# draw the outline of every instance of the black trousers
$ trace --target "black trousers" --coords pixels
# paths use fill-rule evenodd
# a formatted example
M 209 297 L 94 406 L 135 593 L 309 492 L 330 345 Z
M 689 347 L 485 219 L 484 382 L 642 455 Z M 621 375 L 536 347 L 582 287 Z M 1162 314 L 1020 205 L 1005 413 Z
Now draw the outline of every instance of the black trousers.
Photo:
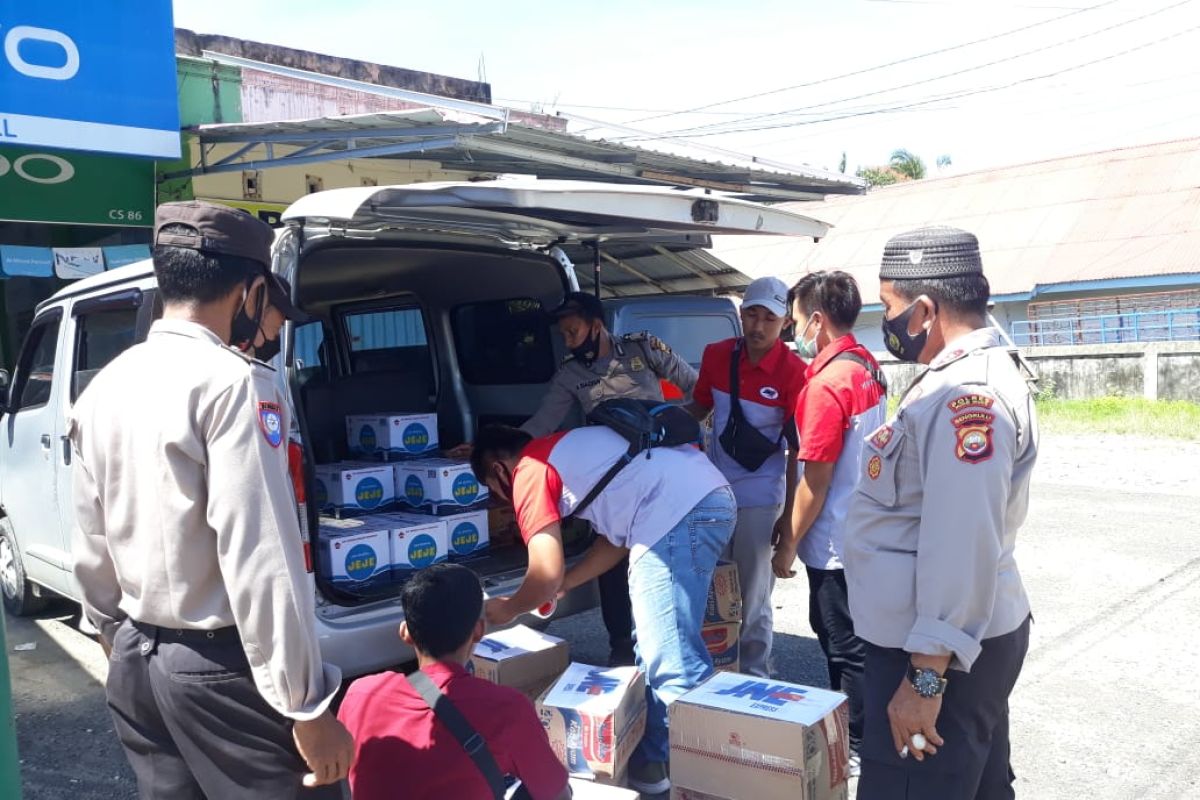
M 307 770 L 294 745 L 291 722 L 273 710 L 257 691 L 235 627 L 212 632 L 177 631 L 125 621 L 115 636 L 107 681 L 107 698 L 117 732 L 136 777 L 142 800 L 249 800 L 253 798 L 331 800 L 349 796 L 342 785 L 305 789 L 300 782 Z
M 982 651 L 969 673 L 951 670 L 936 728 L 946 742 L 935 755 L 918 762 L 913 758 L 899 759 L 892 738 L 886 707 L 906 673 L 909 655 L 901 650 L 880 648 L 868 643 L 865 682 L 866 726 L 858 800 L 1009 800 L 1015 796 L 1010 758 L 1008 699 L 1020 673 L 1028 647 L 1030 620 L 1026 620 L 1015 632 L 982 641 Z
M 806 567 L 810 592 L 809 620 L 826 657 L 831 689 L 843 692 L 848 696 L 850 745 L 853 750 L 860 751 L 864 724 L 863 684 L 866 656 L 866 643 L 855 635 L 853 621 L 850 614 L 846 580 L 844 570 L 822 570 Z
M 610 647 L 614 649 L 632 646 L 633 620 L 628 580 L 629 559 L 627 555 L 621 562 L 598 578 L 602 617 L 609 635 Z

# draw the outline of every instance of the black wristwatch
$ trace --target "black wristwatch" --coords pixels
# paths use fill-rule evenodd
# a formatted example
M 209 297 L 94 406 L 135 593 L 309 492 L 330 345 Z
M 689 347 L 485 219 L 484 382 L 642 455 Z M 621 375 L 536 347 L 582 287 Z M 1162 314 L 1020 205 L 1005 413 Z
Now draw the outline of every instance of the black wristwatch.
M 908 666 L 907 677 L 910 683 L 918 695 L 924 698 L 929 699 L 942 695 L 947 685 L 947 679 L 933 669 L 917 667 L 910 662 Z

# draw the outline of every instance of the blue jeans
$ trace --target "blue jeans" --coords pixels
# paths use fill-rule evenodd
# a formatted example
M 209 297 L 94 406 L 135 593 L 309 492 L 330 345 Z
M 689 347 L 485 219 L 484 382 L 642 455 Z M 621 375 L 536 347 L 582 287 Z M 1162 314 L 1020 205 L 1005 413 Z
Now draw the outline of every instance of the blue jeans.
M 667 762 L 669 753 L 668 705 L 713 674 L 712 661 L 701 635 L 707 596 L 717 561 L 732 534 L 736 520 L 736 503 L 731 489 L 723 487 L 709 494 L 688 512 L 679 523 L 630 565 L 629 582 L 635 628 L 637 664 L 646 673 L 648 712 L 645 734 L 634 755 L 635 762 Z

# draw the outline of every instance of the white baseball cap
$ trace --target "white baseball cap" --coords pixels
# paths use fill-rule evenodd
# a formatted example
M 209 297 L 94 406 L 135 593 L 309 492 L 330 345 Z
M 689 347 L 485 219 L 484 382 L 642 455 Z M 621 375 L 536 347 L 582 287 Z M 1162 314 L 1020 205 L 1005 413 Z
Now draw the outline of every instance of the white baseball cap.
M 788 313 L 787 304 L 788 286 L 779 278 L 767 276 L 756 279 L 748 287 L 743 297 L 742 308 L 761 306 L 777 316 L 784 316 Z

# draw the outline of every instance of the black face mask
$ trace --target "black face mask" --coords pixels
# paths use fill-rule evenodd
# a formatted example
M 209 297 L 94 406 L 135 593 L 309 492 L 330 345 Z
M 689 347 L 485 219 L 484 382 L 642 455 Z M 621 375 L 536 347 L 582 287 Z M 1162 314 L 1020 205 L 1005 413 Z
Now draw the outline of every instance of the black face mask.
M 908 324 L 917 306 L 916 300 L 901 313 L 891 319 L 884 317 L 881 324 L 885 347 L 898 360 L 908 362 L 917 362 L 926 342 L 928 333 L 924 328 L 920 333 L 913 335 L 908 333 Z
M 281 338 L 266 340 L 262 345 L 255 348 L 255 355 L 257 359 L 263 362 L 270 362 L 281 350 Z
M 594 330 L 584 342 L 571 350 L 572 355 L 586 367 L 590 367 L 598 357 L 601 338 L 600 332 Z
M 245 301 L 240 304 L 231 322 L 230 333 L 230 343 L 236 344 L 247 341 L 252 347 L 261 328 L 261 323 L 265 308 L 265 285 L 259 295 L 254 317 L 249 316 L 245 310 Z M 246 284 L 248 291 L 252 281 Z

